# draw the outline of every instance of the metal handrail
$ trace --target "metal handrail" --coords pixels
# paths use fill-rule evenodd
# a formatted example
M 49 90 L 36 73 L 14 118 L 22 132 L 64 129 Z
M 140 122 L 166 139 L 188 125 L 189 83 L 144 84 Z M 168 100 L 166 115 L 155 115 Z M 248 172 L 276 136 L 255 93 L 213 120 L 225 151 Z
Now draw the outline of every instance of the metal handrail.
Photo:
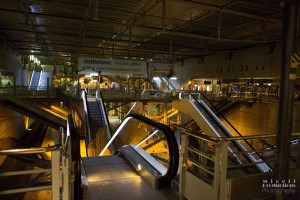
M 196 101 L 196 102 L 202 109 L 203 107 L 205 111 L 208 115 L 213 121 L 217 126 L 216 126 L 219 130 L 227 136 L 230 137 L 234 136 L 232 134 L 225 126 L 215 114 L 216 113 L 213 113 L 204 101 L 206 101 L 207 101 L 204 97 L 204 100 L 200 101 L 192 94 L 189 94 L 189 98 L 192 100 Z M 247 150 L 244 145 L 243 145 L 236 140 L 232 140 L 232 141 L 236 147 L 240 150 Z M 265 166 L 256 166 L 260 171 L 271 170 L 272 170 L 272 167 L 267 163 L 265 163 Z M 245 154 L 244 158 L 248 161 L 254 162 L 258 161 L 250 154 Z M 246 140 L 244 140 L 249 147 L 253 150 L 255 150 L 253 146 Z M 242 162 L 241 158 L 236 157 L 236 155 L 235 156 L 238 161 L 238 162 Z M 260 160 L 263 160 L 263 156 L 262 158 L 258 153 L 257 155 Z M 232 152 L 231 153 L 235 154 L 232 150 L 233 149 L 228 149 Z M 199 95 L 201 95 L 203 96 L 200 92 Z M 218 134 L 217 134 L 217 135 L 221 136 Z
M 106 113 L 106 108 L 103 100 L 103 96 L 101 91 L 100 90 L 96 90 L 96 100 L 97 100 L 99 104 L 98 104 L 101 108 L 101 110 L 105 125 L 109 126 L 108 127 L 108 131 L 110 129 L 110 125 L 109 120 Z
M 70 179 L 70 175 L 74 173 L 73 167 L 75 167 L 73 157 L 74 157 L 74 153 L 72 148 L 75 147 L 74 142 L 72 142 L 71 138 L 74 128 L 70 123 L 74 120 L 69 114 L 66 132 L 61 128 L 60 138 L 60 142 L 56 142 L 57 144 L 53 146 L 36 148 L 28 148 L 12 149 L 0 150 L 0 155 L 18 155 L 35 154 L 39 154 L 47 152 L 51 152 L 51 168 L 47 169 L 37 169 L 23 170 L 4 172 L 0 172 L 0 177 L 6 177 L 20 175 L 26 175 L 46 173 L 51 173 L 51 184 L 47 185 L 38 186 L 12 189 L 0 190 L 0 195 L 12 194 L 19 193 L 36 191 L 45 190 L 52 190 L 52 199 L 56 200 L 61 199 L 65 200 L 69 199 L 73 196 L 71 186 L 72 188 L 73 184 Z
M 185 133 L 186 134 L 197 139 L 202 140 L 213 143 L 213 144 L 217 144 L 217 143 L 219 139 L 218 137 L 213 137 L 205 135 L 200 133 L 196 133 L 191 130 L 178 125 L 174 123 L 173 126 L 174 128 L 179 129 Z
M 266 138 L 275 138 L 276 136 L 276 134 L 267 134 L 265 135 L 259 135 L 243 136 L 239 136 L 229 137 L 231 138 L 227 137 L 226 138 L 224 137 L 218 139 L 222 140 L 230 141 L 235 140 L 242 140 L 251 139 Z M 292 136 L 300 136 L 300 133 L 292 133 L 291 137 Z
M 183 127 L 179 125 L 174 123 L 175 124 L 172 124 L 174 127 L 183 131 L 191 136 L 202 140 L 211 142 L 216 144 L 217 142 L 223 140 L 223 141 L 242 140 L 249 139 L 268 138 L 274 138 L 278 135 L 274 134 L 264 134 L 256 135 L 242 136 L 224 137 L 215 137 L 209 136 L 199 133 L 194 132 L 194 131 Z M 292 133 L 291 136 L 300 136 L 300 133 Z
M 91 139 L 90 124 L 88 114 L 87 102 L 86 93 L 85 91 L 82 91 L 82 95 L 81 95 L 83 102 L 84 109 L 86 121 L 86 130 L 88 137 L 86 137 L 87 139 L 87 144 L 89 144 Z
M 33 148 L 29 148 L 15 149 L 0 150 L 0 155 L 14 155 L 31 154 L 38 154 L 53 151 L 57 150 L 61 147 L 59 145 L 55 145 L 50 147 Z

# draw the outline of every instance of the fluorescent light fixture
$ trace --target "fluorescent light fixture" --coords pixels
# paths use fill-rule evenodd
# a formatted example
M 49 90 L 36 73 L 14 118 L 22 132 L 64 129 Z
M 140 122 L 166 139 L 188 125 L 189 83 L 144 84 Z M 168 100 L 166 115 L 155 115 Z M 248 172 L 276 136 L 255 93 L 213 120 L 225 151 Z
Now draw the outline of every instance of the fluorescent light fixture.
M 173 80 L 177 80 L 177 77 L 172 77 L 169 79 Z

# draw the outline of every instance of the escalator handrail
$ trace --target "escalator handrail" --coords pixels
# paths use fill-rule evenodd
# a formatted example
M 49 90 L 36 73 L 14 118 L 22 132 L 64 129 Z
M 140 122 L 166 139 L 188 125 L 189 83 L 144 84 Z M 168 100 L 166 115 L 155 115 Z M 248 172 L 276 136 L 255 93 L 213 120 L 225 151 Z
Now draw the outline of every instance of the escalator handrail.
M 101 90 L 97 90 L 96 92 L 96 96 L 97 102 L 100 102 L 101 112 L 103 113 L 101 113 L 104 119 L 105 125 L 107 125 L 110 131 L 110 124 L 107 114 L 106 115 L 107 111 L 103 100 L 103 96 Z
M 213 108 L 217 114 L 221 116 L 229 125 L 239 136 L 243 136 L 242 135 L 232 124 L 221 112 L 217 109 L 216 108 L 208 99 L 203 93 L 200 93 L 200 96 L 204 99 L 206 104 L 210 104 L 208 105 Z M 243 141 L 249 146 L 251 150 L 255 152 L 255 148 L 250 144 L 250 142 L 246 139 Z M 264 158 L 258 154 L 256 152 L 256 154 L 260 159 L 264 161 Z M 271 168 L 272 170 L 271 166 L 267 165 Z M 193 97 L 193 94 L 192 95 Z
M 209 113 L 213 111 L 208 112 L 208 109 L 204 106 L 199 101 L 193 94 L 190 94 L 189 97 L 193 99 L 200 107 L 204 108 L 205 111 L 209 116 L 226 136 L 228 137 L 232 137 L 233 136 L 230 132 L 222 123 L 216 116 L 213 116 L 216 114 Z M 234 139 L 233 143 L 240 151 L 243 150 L 243 151 L 246 150 L 244 146 L 237 141 L 235 140 Z M 248 154 L 243 154 L 248 161 L 252 162 L 253 160 L 256 161 L 256 160 L 252 155 Z M 256 153 L 256 154 L 264 163 L 265 164 L 272 170 L 271 166 L 267 163 L 264 160 L 260 155 Z M 259 170 L 261 170 L 262 169 L 257 166 Z M 204 101 L 202 102 L 207 106 Z M 255 151 L 254 149 L 251 150 Z
M 212 107 L 216 113 L 217 114 L 221 116 L 230 126 L 239 136 L 243 136 L 242 135 L 232 124 L 223 114 L 223 113 L 220 112 L 207 98 L 204 94 L 200 93 L 201 97 L 204 97 L 202 98 L 206 101 L 204 102 L 210 106 L 208 107 Z M 252 149 L 253 148 L 252 145 L 249 144 L 249 147 L 250 145 Z
M 133 118 L 152 126 L 161 131 L 166 137 L 167 143 L 169 148 L 169 152 L 170 160 L 168 169 L 166 174 L 159 179 L 160 183 L 158 184 L 163 185 L 168 185 L 170 184 L 172 179 L 176 176 L 178 170 L 179 160 L 179 151 L 177 141 L 173 132 L 169 127 L 163 124 L 157 122 L 138 114 L 130 114 L 125 117 L 125 118 L 119 127 L 121 127 L 131 118 Z M 117 137 L 115 134 L 118 134 L 117 131 L 116 132 L 113 136 L 106 147 L 103 149 L 100 155 L 108 148 L 109 144 L 113 143 L 114 141 Z
M 88 137 L 87 146 L 91 140 L 91 128 L 89 119 L 88 115 L 89 116 L 88 110 L 87 99 L 86 95 L 87 95 L 85 91 L 83 89 L 82 94 L 82 96 L 81 94 L 83 101 L 84 110 L 86 117 L 85 115 L 86 119 L 86 130 L 88 134 L 88 135 L 87 139 Z

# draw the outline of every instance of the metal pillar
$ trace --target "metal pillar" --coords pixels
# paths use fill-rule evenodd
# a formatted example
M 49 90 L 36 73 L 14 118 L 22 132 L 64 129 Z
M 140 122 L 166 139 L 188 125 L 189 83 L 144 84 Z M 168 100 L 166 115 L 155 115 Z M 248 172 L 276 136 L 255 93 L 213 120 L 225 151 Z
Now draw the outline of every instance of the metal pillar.
M 295 50 L 296 38 L 298 29 L 299 7 L 299 2 L 291 0 L 284 3 L 284 25 L 283 30 L 284 36 L 283 41 L 282 56 L 281 71 L 280 94 L 278 116 L 278 129 L 276 142 L 277 144 L 277 148 L 275 162 L 275 178 L 279 181 L 288 179 L 289 159 L 290 140 L 292 128 L 293 101 L 294 80 L 296 79 L 295 70 L 291 68 L 291 55 Z M 277 199 L 282 199 L 282 195 L 278 194 Z

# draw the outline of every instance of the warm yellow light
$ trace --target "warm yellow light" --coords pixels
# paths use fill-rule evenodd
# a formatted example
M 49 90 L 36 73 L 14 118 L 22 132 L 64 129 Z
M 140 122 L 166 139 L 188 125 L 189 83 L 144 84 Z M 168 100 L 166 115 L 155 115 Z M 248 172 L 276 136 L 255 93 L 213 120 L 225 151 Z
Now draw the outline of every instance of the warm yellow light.
M 141 171 L 142 167 L 139 163 L 137 166 L 137 170 L 140 171 Z

